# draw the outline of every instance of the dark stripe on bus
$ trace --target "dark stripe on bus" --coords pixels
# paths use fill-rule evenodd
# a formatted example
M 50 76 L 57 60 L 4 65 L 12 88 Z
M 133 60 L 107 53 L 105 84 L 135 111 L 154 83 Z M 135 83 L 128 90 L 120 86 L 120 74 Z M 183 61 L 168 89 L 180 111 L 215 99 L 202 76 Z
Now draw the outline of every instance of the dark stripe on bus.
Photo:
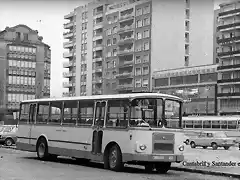
M 88 145 L 92 145 L 89 143 L 78 142 L 70 141 L 56 140 L 48 139 L 48 141 L 53 142 L 58 142 L 62 143 L 75 144 Z M 18 137 L 16 138 L 22 139 L 37 140 L 37 138 L 22 137 Z

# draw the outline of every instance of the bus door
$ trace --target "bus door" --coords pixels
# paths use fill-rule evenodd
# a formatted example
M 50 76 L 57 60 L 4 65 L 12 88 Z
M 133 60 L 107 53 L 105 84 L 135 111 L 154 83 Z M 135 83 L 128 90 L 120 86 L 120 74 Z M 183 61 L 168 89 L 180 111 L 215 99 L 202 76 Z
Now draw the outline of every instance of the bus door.
M 94 154 L 98 154 L 102 153 L 102 146 L 103 130 L 104 122 L 106 111 L 106 105 L 107 105 L 106 101 L 97 101 L 96 103 L 95 101 L 95 105 L 94 122 L 93 130 L 92 145 L 92 153 Z
M 30 104 L 29 113 L 29 135 L 28 133 L 29 140 L 29 144 L 31 144 L 32 129 L 35 124 L 36 120 L 37 112 L 37 105 L 35 102 L 34 104 Z

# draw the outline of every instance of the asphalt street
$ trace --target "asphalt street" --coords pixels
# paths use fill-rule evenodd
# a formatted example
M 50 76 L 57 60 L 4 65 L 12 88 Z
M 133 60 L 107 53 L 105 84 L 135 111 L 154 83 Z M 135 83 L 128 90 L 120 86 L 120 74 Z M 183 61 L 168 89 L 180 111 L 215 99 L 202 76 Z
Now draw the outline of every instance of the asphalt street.
M 67 179 L 76 180 L 118 180 L 122 179 L 127 180 L 188 180 L 232 180 L 235 178 L 230 178 L 217 176 L 203 175 L 196 173 L 183 172 L 173 171 L 169 171 L 168 174 L 162 175 L 154 173 L 155 174 L 147 174 L 143 172 L 143 170 L 137 167 L 126 167 L 123 172 L 118 173 L 103 169 L 103 165 L 94 163 L 90 163 L 90 164 L 86 166 L 78 164 L 75 160 L 60 158 L 56 161 L 52 162 L 47 161 L 47 162 L 36 160 L 36 154 L 34 153 L 25 152 L 12 149 L 8 149 L 0 148 L 0 180 L 61 180 L 69 180 Z

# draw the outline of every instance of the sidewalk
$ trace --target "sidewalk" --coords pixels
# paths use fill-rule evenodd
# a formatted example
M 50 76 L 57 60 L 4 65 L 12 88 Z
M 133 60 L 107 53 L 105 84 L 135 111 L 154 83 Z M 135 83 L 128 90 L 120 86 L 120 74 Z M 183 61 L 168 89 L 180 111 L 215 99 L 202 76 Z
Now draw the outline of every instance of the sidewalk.
M 226 151 L 226 150 L 221 149 L 217 150 L 207 149 L 192 149 L 188 146 L 189 147 L 186 147 L 185 157 L 185 161 L 181 163 L 177 164 L 172 164 L 172 170 L 181 171 L 193 172 L 212 175 L 216 175 L 225 176 L 229 177 L 240 178 L 240 152 L 237 147 L 232 147 L 231 149 Z

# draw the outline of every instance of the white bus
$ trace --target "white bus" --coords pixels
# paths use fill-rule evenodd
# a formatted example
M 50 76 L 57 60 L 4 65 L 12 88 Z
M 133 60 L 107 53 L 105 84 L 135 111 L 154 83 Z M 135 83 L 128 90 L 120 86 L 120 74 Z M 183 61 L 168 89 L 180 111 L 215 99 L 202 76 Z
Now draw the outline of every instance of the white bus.
M 105 95 L 70 97 L 55 99 L 44 99 L 28 100 L 21 102 L 19 119 L 17 149 L 36 152 L 39 159 L 44 160 L 61 156 L 66 156 L 75 158 L 85 163 L 91 160 L 104 163 L 104 167 L 116 171 L 120 171 L 123 167 L 125 163 L 141 165 L 145 166 L 146 171 L 151 171 L 155 169 L 160 173 L 166 173 L 170 168 L 172 162 L 180 163 L 184 159 L 183 152 L 184 151 L 183 138 L 184 137 L 181 126 L 182 120 L 182 99 L 174 96 L 157 93 L 132 93 L 130 94 Z M 167 122 L 172 120 L 177 120 L 178 124 L 174 127 L 169 127 Z

